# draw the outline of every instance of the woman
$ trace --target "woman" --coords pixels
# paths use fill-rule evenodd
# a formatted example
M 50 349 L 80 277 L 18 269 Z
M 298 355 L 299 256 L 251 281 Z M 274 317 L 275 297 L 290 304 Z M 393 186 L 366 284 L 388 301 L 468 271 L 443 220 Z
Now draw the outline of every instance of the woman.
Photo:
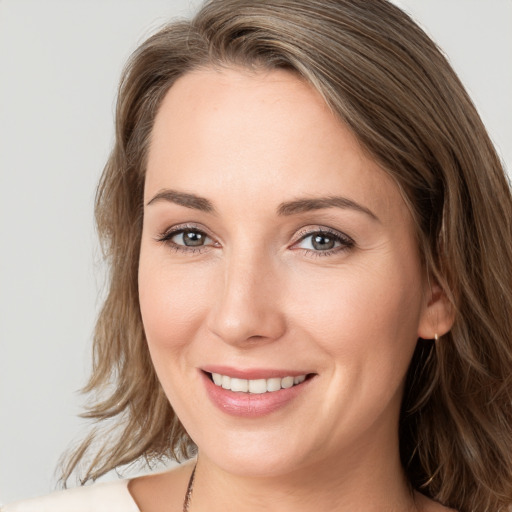
M 95 370 L 85 391 L 101 394 L 85 416 L 99 420 L 116 419 L 115 429 L 94 431 L 64 464 L 63 480 L 84 463 L 83 483 L 134 460 L 193 459 L 174 470 L 111 484 L 99 484 L 37 500 L 34 506 L 121 509 L 148 512 L 170 510 L 420 510 L 499 511 L 512 504 L 511 420 L 512 200 L 506 177 L 480 119 L 458 79 L 433 43 L 403 12 L 383 0 L 361 1 L 215 0 L 205 5 L 191 22 L 174 23 L 147 40 L 133 56 L 122 79 L 117 110 L 116 144 L 104 172 L 97 196 L 97 222 L 111 267 L 110 290 L 95 331 Z M 24 503 L 4 510 L 29 510 Z

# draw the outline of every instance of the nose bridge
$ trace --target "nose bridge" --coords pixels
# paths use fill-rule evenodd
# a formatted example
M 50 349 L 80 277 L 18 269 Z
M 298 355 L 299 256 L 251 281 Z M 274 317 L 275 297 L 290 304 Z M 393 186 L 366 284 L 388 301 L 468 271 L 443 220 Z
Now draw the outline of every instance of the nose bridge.
M 242 344 L 248 341 L 269 341 L 277 339 L 283 334 L 285 327 L 285 320 L 284 315 L 279 306 L 279 285 L 280 281 L 275 260 L 268 251 L 261 250 L 252 250 L 247 246 L 239 249 L 233 248 L 224 259 L 224 267 L 215 303 L 210 313 L 209 329 L 226 342 L 232 344 Z

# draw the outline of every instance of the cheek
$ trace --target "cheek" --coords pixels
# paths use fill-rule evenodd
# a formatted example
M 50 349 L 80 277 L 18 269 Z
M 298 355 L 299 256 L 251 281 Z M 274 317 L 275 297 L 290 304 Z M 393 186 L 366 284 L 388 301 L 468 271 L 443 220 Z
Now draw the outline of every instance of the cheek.
M 192 269 L 192 265 L 173 266 L 167 261 L 152 261 L 142 249 L 139 270 L 139 298 L 142 318 L 149 347 L 152 353 L 156 350 L 174 351 L 186 346 L 195 335 L 196 331 L 200 328 L 202 320 L 205 316 L 210 301 L 207 272 L 196 267 L 193 272 L 187 270 Z
M 195 350 L 193 340 L 198 338 L 197 334 L 204 323 L 210 298 L 208 282 L 205 272 L 191 265 L 172 265 L 167 258 L 159 256 L 149 250 L 146 255 L 142 249 L 139 267 L 139 298 L 142 318 L 149 351 L 156 373 L 167 397 L 180 419 L 186 420 L 189 413 L 188 403 L 194 403 L 199 399 L 185 377 L 190 373 L 189 362 L 191 353 Z
M 378 330 L 383 332 L 410 331 L 413 325 L 417 324 L 422 301 L 417 274 L 397 270 L 393 272 L 390 266 L 379 270 L 361 266 L 361 267 L 327 273 L 323 276 L 316 275 L 314 279 L 302 278 L 298 288 L 292 292 L 297 309 L 302 311 L 300 315 L 314 325 L 319 334 L 348 334 L 353 335 L 371 330 Z
M 422 309 L 421 270 L 413 260 L 409 266 L 400 259 L 390 258 L 388 262 L 383 258 L 380 265 L 366 264 L 347 266 L 336 271 L 331 270 L 322 276 L 317 274 L 314 280 L 303 276 L 300 289 L 294 289 L 295 318 L 301 318 L 303 328 L 323 351 L 329 355 L 334 364 L 345 372 L 349 369 L 365 378 L 369 375 L 374 379 L 379 372 L 385 378 L 398 373 L 405 373 L 417 339 L 416 335 Z
M 303 330 L 322 352 L 324 356 L 326 374 L 329 378 L 323 401 L 323 410 L 325 415 L 332 418 L 332 435 L 334 439 L 344 431 L 350 431 L 355 435 L 371 425 L 385 424 L 389 418 L 394 418 L 401 401 L 403 381 L 417 340 L 416 335 L 422 304 L 420 275 L 415 266 L 409 268 L 391 263 L 378 269 L 373 266 L 356 266 L 339 273 L 333 278 L 316 279 L 314 287 L 303 280 L 304 287 L 297 303 L 297 316 L 306 319 L 302 324 Z M 383 423 L 375 422 L 377 418 L 383 419 Z

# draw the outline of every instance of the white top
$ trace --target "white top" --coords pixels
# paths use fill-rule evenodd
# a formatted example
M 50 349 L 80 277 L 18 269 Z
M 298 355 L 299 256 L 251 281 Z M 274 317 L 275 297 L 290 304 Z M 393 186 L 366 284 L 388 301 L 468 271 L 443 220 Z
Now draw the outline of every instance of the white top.
M 0 507 L 0 512 L 140 512 L 127 487 L 129 479 L 117 480 L 119 481 L 97 483 L 92 485 L 70 489 L 54 492 L 46 496 L 19 501 Z

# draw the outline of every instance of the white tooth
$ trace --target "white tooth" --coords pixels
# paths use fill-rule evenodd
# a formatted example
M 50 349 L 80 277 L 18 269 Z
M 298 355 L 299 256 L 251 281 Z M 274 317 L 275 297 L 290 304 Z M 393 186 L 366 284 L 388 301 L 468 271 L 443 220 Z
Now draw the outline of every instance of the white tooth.
M 301 376 L 294 377 L 294 385 L 300 384 L 301 383 L 305 380 L 306 376 L 305 375 L 301 375 Z
M 281 379 L 281 387 L 285 389 L 288 388 L 292 387 L 294 383 L 294 378 L 290 376 L 289 377 L 285 377 Z
M 266 381 L 266 383 L 267 391 L 270 392 L 277 391 L 281 389 L 281 378 L 271 378 Z
M 237 392 L 247 392 L 249 389 L 249 384 L 248 380 L 245 379 L 231 378 L 231 390 Z
M 223 375 L 221 384 L 224 389 L 230 389 L 231 385 L 231 378 L 228 376 Z
M 249 387 L 249 391 L 250 393 L 261 394 L 266 392 L 267 388 L 266 379 L 258 379 L 254 380 L 250 380 L 248 381 Z
M 222 375 L 221 375 L 217 373 L 211 373 L 213 381 L 217 386 L 221 386 L 222 382 Z

